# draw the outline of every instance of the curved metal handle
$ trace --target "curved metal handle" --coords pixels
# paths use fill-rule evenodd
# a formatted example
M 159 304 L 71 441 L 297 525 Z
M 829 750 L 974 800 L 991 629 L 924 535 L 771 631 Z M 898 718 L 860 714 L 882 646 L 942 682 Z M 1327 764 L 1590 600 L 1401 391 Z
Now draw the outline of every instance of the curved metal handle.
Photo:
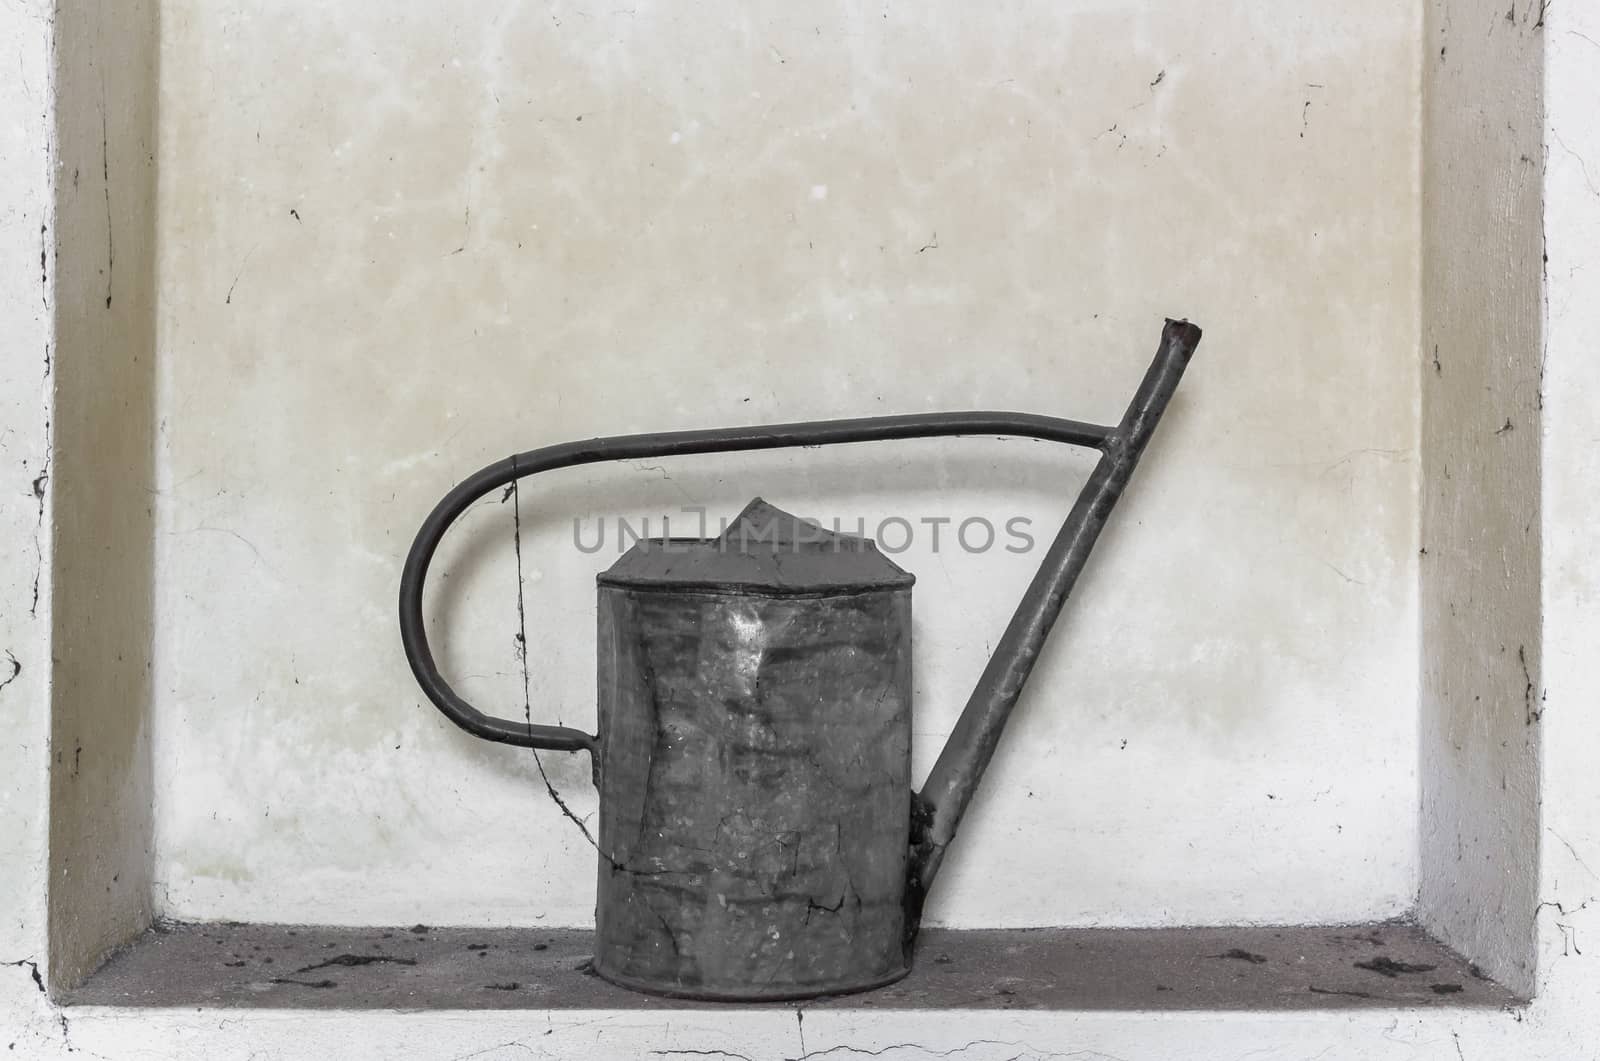
M 512 456 L 481 469 L 446 494 L 422 523 L 404 564 L 399 593 L 399 622 L 405 654 L 415 678 L 428 698 L 446 717 L 471 734 L 493 742 L 560 751 L 596 750 L 598 738 L 576 729 L 507 720 L 486 715 L 462 699 L 441 676 L 429 646 L 422 614 L 423 587 L 434 553 L 450 525 L 478 499 L 525 476 L 556 469 L 592 463 L 680 455 L 815 446 L 859 442 L 969 435 L 1004 435 L 1026 437 L 1106 450 L 1114 434 L 1111 428 L 1040 415 L 999 412 L 964 412 L 875 417 L 763 426 L 628 435 L 559 444 Z
M 451 490 L 436 506 L 421 526 L 407 557 L 401 577 L 399 601 L 399 623 L 405 655 L 418 684 L 433 704 L 449 719 L 469 733 L 489 741 L 539 749 L 595 752 L 597 737 L 569 727 L 511 721 L 483 714 L 462 698 L 442 677 L 428 642 L 422 611 L 424 583 L 437 546 L 453 521 L 482 496 L 538 469 L 519 471 L 517 456 L 483 469 Z M 528 651 L 525 641 L 521 651 Z

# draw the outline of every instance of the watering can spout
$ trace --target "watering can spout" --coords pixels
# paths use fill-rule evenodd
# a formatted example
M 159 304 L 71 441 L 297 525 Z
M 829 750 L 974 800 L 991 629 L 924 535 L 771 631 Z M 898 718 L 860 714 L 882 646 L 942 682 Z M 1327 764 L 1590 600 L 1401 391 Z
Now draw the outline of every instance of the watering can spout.
M 1004 727 L 1105 522 L 1124 489 L 1201 338 L 1201 328 L 1185 321 L 1167 320 L 1156 356 L 1117 427 L 1100 429 L 1096 444 L 1102 455 L 1034 576 L 920 792 L 913 793 L 908 887 L 906 895 L 908 940 L 920 924 L 922 905 L 961 820 L 996 749 Z

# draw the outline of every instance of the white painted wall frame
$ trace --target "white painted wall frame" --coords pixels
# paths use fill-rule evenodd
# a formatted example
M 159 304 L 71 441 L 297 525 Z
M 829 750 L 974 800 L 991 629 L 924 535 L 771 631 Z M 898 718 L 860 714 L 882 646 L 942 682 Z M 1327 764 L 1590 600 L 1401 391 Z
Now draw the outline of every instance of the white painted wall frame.
M 890 32 L 846 5 L 800 19 L 784 6 L 555 8 L 23 0 L 0 6 L 0 1043 L 22 1057 L 1600 1058 L 1600 6 L 1520 1 L 1031 5 L 981 16 L 937 3 Z M 565 313 L 587 371 L 648 384 L 602 412 L 704 423 L 685 379 L 707 328 L 734 337 L 712 354 L 744 374 L 757 413 L 812 412 L 904 387 L 869 355 L 915 335 L 939 368 L 917 382 L 915 401 L 1023 405 L 1080 378 L 1085 403 L 1127 390 L 1119 360 L 1136 373 L 1155 334 L 1141 326 L 1180 298 L 1209 330 L 1189 400 L 1084 590 L 1093 600 L 1145 560 L 1257 605 L 1272 621 L 1245 625 L 1194 650 L 1190 673 L 1157 674 L 1135 652 L 1090 689 L 1114 709 L 1028 713 L 1051 759 L 1005 754 L 995 769 L 1090 803 L 1144 788 L 1223 787 L 1189 856 L 1158 799 L 1050 867 L 1060 893 L 988 895 L 982 866 L 1022 864 L 1013 852 L 1037 812 L 1017 793 L 991 796 L 973 818 L 980 858 L 953 876 L 939 919 L 952 926 L 1371 921 L 1403 913 L 1527 1002 L 1505 1007 L 381 1010 L 63 1005 L 64 995 L 159 917 L 580 924 L 582 846 L 553 845 L 523 879 L 510 856 L 452 849 L 464 806 L 434 815 L 380 804 L 457 785 L 546 815 L 523 767 L 448 737 L 409 702 L 388 639 L 393 525 L 482 459 L 560 437 L 533 438 L 505 398 L 475 440 L 427 442 L 510 350 L 536 347 L 531 324 Z M 307 677 L 326 703 L 298 701 L 281 668 L 238 648 L 254 621 L 289 626 L 309 582 L 338 591 L 303 618 L 308 642 L 359 629 L 371 657 L 347 689 L 308 647 L 291 677 Z M 800 188 L 785 256 L 762 257 L 780 232 L 695 184 L 751 158 L 741 121 L 792 121 L 805 148 L 775 138 L 742 179 Z M 676 165 L 669 150 L 704 136 L 702 173 L 673 176 L 678 216 L 593 214 L 620 143 L 642 171 Z M 347 503 L 338 471 L 301 486 L 335 517 L 322 539 L 296 545 L 284 467 L 259 456 L 268 443 L 349 463 L 371 494 Z M 996 475 L 1016 454 L 932 454 L 959 503 L 1033 504 L 1043 478 Z M 1287 800 L 1281 824 L 1245 794 L 1315 770 L 1314 727 L 1328 767 L 1380 794 L 1331 798 L 1354 835 L 1333 833 L 1325 804 Z M 424 336 L 474 371 L 442 395 L 438 376 L 394 382 L 355 339 Z M 286 794 L 279 816 L 211 827 L 271 787 L 288 793 L 371 775 L 341 790 L 364 824 L 347 838 Z M 1300 433 L 1353 424 L 1352 432 L 1398 458 L 1342 480 L 1329 497 Z M 1249 507 L 1229 527 L 1276 523 L 1244 556 L 1177 508 L 1197 483 Z M 525 158 L 490 119 L 515 105 L 525 77 L 550 84 L 548 122 L 564 122 Z M 1148 213 L 1149 231 L 1081 237 L 1104 259 L 1095 271 L 1040 231 L 1092 213 Z M 1104 651 L 1092 633 L 1041 669 L 1041 705 L 1070 700 Z M 562 276 L 683 284 L 564 312 Z M 1051 104 L 1055 47 L 1107 72 L 1105 94 Z M 788 373 L 799 348 L 841 350 L 868 367 L 835 389 Z M 1193 599 L 1126 621 L 1150 651 L 1186 637 Z M 605 395 L 547 358 L 569 390 L 552 428 L 577 437 Z M 610 235 L 561 243 L 557 262 L 513 256 L 549 216 Z M 1229 468 L 1251 448 L 1206 431 L 1233 418 L 1272 433 L 1281 461 Z M 333 393 L 379 393 L 393 416 L 316 407 L 300 389 L 320 372 Z M 917 322 L 994 353 L 1024 383 L 1008 392 Z M 1122 710 L 1150 741 L 1136 770 L 1073 740 L 1113 743 Z M 1142 295 L 1122 291 L 1167 233 L 1200 268 L 1147 274 Z M 975 665 L 939 629 L 931 593 L 926 640 L 949 656 L 938 684 Z M 551 697 L 580 693 L 588 659 L 555 653 Z M 1317 547 L 1372 561 L 1319 591 Z M 1225 877 L 1252 830 L 1283 864 Z M 739 467 L 826 495 L 828 476 L 793 465 Z M 1112 307 L 1112 320 L 1039 326 L 1063 301 Z M 372 145 L 439 143 L 439 155 L 389 170 Z M 539 593 L 583 592 L 582 565 L 553 562 Z M 551 185 L 497 214 L 492 195 L 544 173 Z M 1271 275 L 1328 285 L 1285 307 Z M 498 638 L 498 618 L 458 611 L 470 640 Z M 631 490 L 631 479 L 587 484 L 597 510 Z M 806 122 L 807 99 L 872 119 Z M 823 266 L 779 267 L 811 241 L 834 256 Z M 1010 590 L 964 590 L 973 610 L 1009 604 Z M 937 744 L 948 706 L 930 691 L 927 743 Z M 1062 331 L 1071 346 L 1112 350 L 1099 363 L 1056 354 Z M 407 747 L 398 760 L 373 755 L 369 728 Z M 257 486 L 235 498 L 202 457 Z M 472 877 L 461 917 L 440 883 Z M 874 245 L 920 231 L 903 261 Z M 673 477 L 720 504 L 715 477 Z M 419 455 L 400 468 L 363 465 L 373 453 Z M 274 692 L 251 722 L 240 691 Z M 1278 409 L 1324 385 L 1338 400 Z M 1105 134 L 1088 147 L 1070 135 L 1081 118 Z M 883 468 L 851 466 L 865 498 Z M 427 91 L 386 89 L 398 69 Z M 549 45 L 570 24 L 582 48 Z

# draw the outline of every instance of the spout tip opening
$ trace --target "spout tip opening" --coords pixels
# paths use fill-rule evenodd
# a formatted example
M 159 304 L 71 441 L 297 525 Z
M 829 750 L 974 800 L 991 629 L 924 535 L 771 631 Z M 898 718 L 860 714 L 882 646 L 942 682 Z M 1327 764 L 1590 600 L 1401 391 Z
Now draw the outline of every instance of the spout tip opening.
M 1190 322 L 1186 319 L 1175 319 L 1167 318 L 1164 332 L 1164 338 L 1169 341 L 1176 341 L 1183 345 L 1186 358 L 1192 356 L 1201 339 L 1203 332 L 1199 326 Z

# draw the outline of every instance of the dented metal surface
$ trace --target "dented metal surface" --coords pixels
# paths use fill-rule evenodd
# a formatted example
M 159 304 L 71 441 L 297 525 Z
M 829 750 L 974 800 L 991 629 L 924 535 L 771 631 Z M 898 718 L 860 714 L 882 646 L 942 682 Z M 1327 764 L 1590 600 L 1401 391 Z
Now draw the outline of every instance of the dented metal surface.
M 550 750 L 591 751 L 602 798 L 595 971 L 619 984 L 657 993 L 720 1000 L 803 998 L 882 986 L 907 972 L 925 896 L 1053 625 L 1200 341 L 1199 327 L 1169 319 L 1158 352 L 1118 426 L 1109 427 L 1016 413 L 946 413 L 606 438 L 548 447 L 494 463 L 455 487 L 426 518 L 407 558 L 400 589 L 400 628 L 410 668 L 432 703 L 464 729 L 487 740 Z M 1098 448 L 1102 455 L 1028 588 L 921 793 L 910 793 L 910 578 L 860 539 L 826 534 L 756 499 L 720 540 L 642 542 L 599 579 L 599 733 L 493 718 L 466 703 L 443 679 L 427 644 L 421 595 L 432 555 L 450 524 L 479 497 L 537 471 L 618 459 L 989 433 L 1020 435 Z
M 903 899 L 907 879 L 911 733 L 911 579 L 875 553 L 869 557 L 900 578 L 876 587 L 803 579 L 797 584 L 664 585 L 646 580 L 604 584 L 641 557 L 668 571 L 678 558 L 657 541 L 638 545 L 603 577 L 599 593 L 600 851 L 594 970 L 611 981 L 660 993 L 744 999 L 801 997 L 879 986 L 907 972 Z M 825 542 L 806 546 L 784 543 L 741 550 L 737 556 L 813 560 L 844 555 Z M 721 543 L 707 543 L 694 550 L 713 561 Z M 768 506 L 764 515 L 797 523 Z M 734 529 L 747 527 L 756 502 Z

